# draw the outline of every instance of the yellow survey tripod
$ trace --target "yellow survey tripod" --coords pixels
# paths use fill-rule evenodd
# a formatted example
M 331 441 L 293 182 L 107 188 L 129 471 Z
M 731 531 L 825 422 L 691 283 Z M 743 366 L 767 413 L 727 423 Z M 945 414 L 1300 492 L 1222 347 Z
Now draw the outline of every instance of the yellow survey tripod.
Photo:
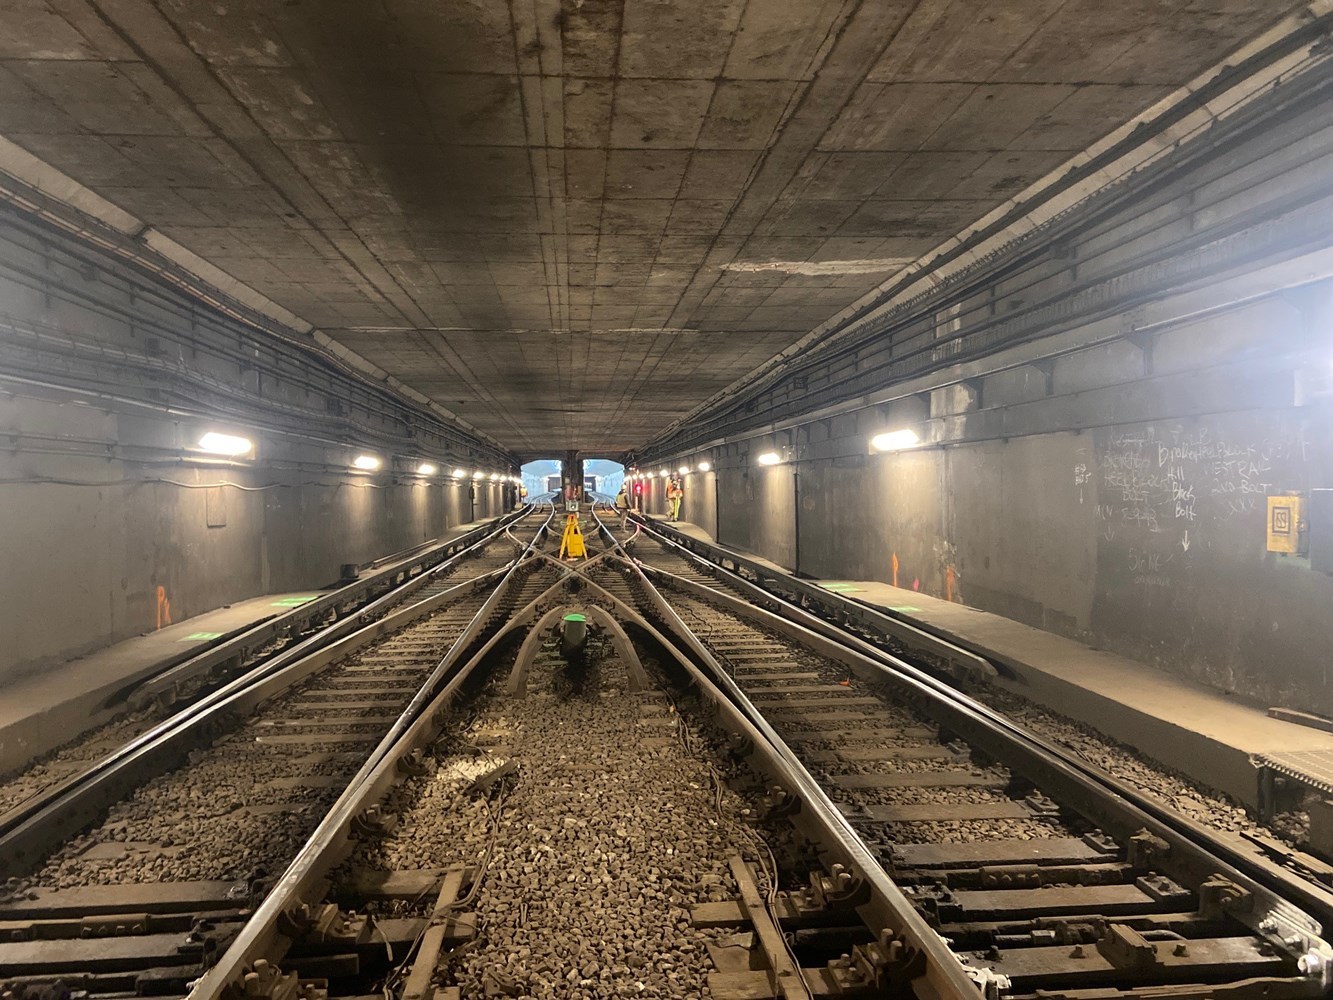
M 576 558 L 580 557 L 587 558 L 587 554 L 579 523 L 579 516 L 575 514 L 568 514 L 566 524 L 562 537 L 559 558 Z

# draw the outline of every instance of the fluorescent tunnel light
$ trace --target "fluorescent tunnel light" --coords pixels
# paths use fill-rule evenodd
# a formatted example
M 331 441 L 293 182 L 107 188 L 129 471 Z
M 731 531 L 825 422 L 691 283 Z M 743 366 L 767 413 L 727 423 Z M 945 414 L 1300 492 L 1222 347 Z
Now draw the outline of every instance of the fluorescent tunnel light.
M 232 457 L 239 457 L 250 453 L 253 448 L 253 442 L 245 437 L 217 432 L 207 432 L 199 440 L 198 445 L 200 449 L 208 453 Z
M 358 454 L 353 461 L 353 467 L 362 471 L 374 471 L 380 468 L 381 464 L 381 459 L 376 456 L 368 454 Z
M 772 466 L 780 463 L 781 459 L 778 453 L 774 452 L 766 452 L 761 454 L 757 458 L 758 464 L 766 466 Z
M 871 446 L 878 451 L 888 451 L 899 450 L 916 446 L 920 441 L 919 437 L 916 432 L 910 429 L 901 429 L 876 435 L 871 440 Z

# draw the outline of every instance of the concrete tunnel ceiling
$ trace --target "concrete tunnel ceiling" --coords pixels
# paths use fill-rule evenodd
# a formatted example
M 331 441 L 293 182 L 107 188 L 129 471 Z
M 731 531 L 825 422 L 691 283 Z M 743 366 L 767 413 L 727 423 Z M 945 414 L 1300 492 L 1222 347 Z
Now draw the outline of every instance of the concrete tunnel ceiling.
M 912 261 L 1218 60 L 1294 7 L 1265 0 L 912 0 L 800 2 L 793 0 L 284 0 L 7 0 L 0 42 L 0 133 L 284 307 L 521 454 L 577 447 L 609 455 L 644 444 L 669 423 L 797 340 Z

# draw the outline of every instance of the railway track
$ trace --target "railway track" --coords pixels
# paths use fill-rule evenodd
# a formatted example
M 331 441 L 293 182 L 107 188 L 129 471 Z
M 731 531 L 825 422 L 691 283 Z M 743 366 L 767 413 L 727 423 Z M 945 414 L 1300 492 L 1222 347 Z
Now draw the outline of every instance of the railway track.
M 410 937 L 409 961 L 394 960 L 384 980 L 338 980 L 333 995 L 351 996 L 367 989 L 413 998 L 469 995 L 793 997 L 876 994 L 892 982 L 921 978 L 929 995 L 975 997 L 976 983 L 911 909 L 803 768 L 784 758 L 776 744 L 668 637 L 616 595 L 634 589 L 607 568 L 614 545 L 572 567 L 534 548 L 535 589 L 556 578 L 457 671 L 396 744 L 350 785 L 224 955 L 194 987 L 194 997 L 223 996 L 243 983 L 247 994 L 290 994 L 309 977 L 355 966 L 353 954 L 373 933 L 401 944 Z M 726 876 L 714 870 L 691 891 L 709 890 L 706 899 L 693 899 L 676 884 L 629 896 L 616 906 L 595 908 L 591 924 L 578 915 L 615 877 L 594 867 L 566 871 L 564 882 L 535 877 L 543 860 L 542 833 L 570 818 L 570 804 L 556 794 L 557 814 L 512 833 L 520 874 L 494 915 L 507 914 L 508 934 L 490 959 L 450 970 L 452 959 L 492 945 L 471 909 L 495 849 L 493 836 L 474 866 L 390 871 L 381 881 L 397 885 L 389 914 L 342 911 L 324 892 L 334 867 L 380 837 L 372 857 L 411 858 L 416 865 L 443 859 L 420 839 L 422 817 L 444 820 L 437 803 L 414 815 L 404 783 L 440 772 L 423 760 L 465 707 L 468 686 L 493 673 L 495 657 L 519 644 L 504 692 L 511 698 L 524 695 L 544 641 L 574 607 L 627 667 L 623 693 L 574 726 L 515 725 L 522 708 L 506 705 L 497 720 L 533 740 L 571 740 L 587 754 L 623 756 L 652 749 L 654 740 L 628 725 L 680 716 L 643 697 L 651 686 L 633 665 L 643 651 L 661 660 L 699 695 L 697 705 L 729 736 L 727 763 L 712 764 L 711 773 L 744 770 L 749 824 L 790 823 L 800 837 L 781 868 L 767 845 L 729 858 Z M 620 802 L 597 814 L 613 821 L 635 802 L 639 818 L 677 812 L 673 799 L 663 799 L 622 768 L 599 771 L 595 789 L 583 778 L 581 797 L 619 796 Z M 649 949 L 649 956 L 611 952 L 608 964 L 583 957 L 589 938 L 635 940 L 646 913 L 665 903 L 675 952 Z M 311 966 L 292 946 L 305 945 L 311 924 L 338 928 L 341 952 Z M 596 843 L 600 859 L 634 852 L 631 828 L 618 827 L 588 843 L 574 836 L 569 849 L 585 854 Z M 534 934 L 527 923 L 533 906 L 562 896 L 568 901 L 555 909 L 571 923 Z M 804 968 L 796 939 L 783 928 L 808 940 L 816 953 L 842 947 L 852 954 L 821 969 Z M 513 773 L 513 762 L 499 758 L 490 770 L 463 772 L 472 787 L 490 787 Z M 535 785 L 543 799 L 553 784 L 579 772 L 577 756 L 555 752 L 557 772 Z M 893 914 L 918 923 L 923 948 L 904 953 Z M 650 875 L 660 871 L 677 848 L 674 839 L 659 837 L 648 857 Z M 466 843 L 480 824 L 464 818 L 453 830 Z M 579 960 L 554 980 L 552 961 L 569 959 L 571 947 Z M 537 941 L 558 943 L 557 950 L 534 959 Z M 363 818 L 378 809 L 393 820 L 370 824 Z M 550 745 L 529 759 L 551 764 Z M 622 978 L 650 963 L 647 979 Z M 472 745 L 488 736 L 469 729 L 465 737 Z M 425 924 L 380 924 L 405 918 Z M 365 889 L 352 902 L 365 909 Z M 328 913 L 327 920 L 291 916 Z M 791 809 L 802 797 L 809 807 Z
M 88 730 L 61 746 L 0 777 L 0 831 L 8 830 L 61 790 L 71 786 L 108 755 L 149 731 L 155 724 L 215 690 L 231 678 L 263 666 L 299 646 L 299 656 L 307 654 L 407 602 L 429 599 L 465 579 L 481 576 L 501 568 L 513 555 L 502 545 L 491 544 L 503 533 L 505 517 L 494 527 L 480 529 L 444 545 L 434 547 L 384 572 L 372 573 L 349 591 L 339 590 L 265 622 L 193 658 L 144 679 L 120 694 L 118 701 L 107 708 L 116 712 L 111 721 Z
M 626 585 L 695 644 L 697 657 L 729 679 L 735 697 L 764 719 L 825 788 L 887 873 L 963 962 L 998 990 L 1014 997 L 1086 989 L 1107 996 L 1147 990 L 1184 995 L 1317 996 L 1327 989 L 1329 949 L 1320 934 L 1333 909 L 1325 891 L 1229 849 L 1185 817 L 1168 817 L 1136 807 L 1133 793 L 1023 732 L 938 680 L 789 604 L 755 608 L 753 585 L 685 558 L 680 551 L 640 534 L 633 548 L 668 599 L 657 598 L 649 581 L 630 575 Z
M 796 606 L 783 606 L 709 570 L 639 534 L 636 564 L 609 529 L 591 538 L 588 558 L 562 563 L 553 531 L 527 545 L 501 597 L 492 594 L 373 749 L 336 761 L 365 716 L 383 733 L 400 674 L 420 649 L 449 637 L 402 628 L 320 688 L 295 689 L 278 700 L 299 761 L 331 772 L 281 773 L 244 820 L 232 810 L 180 831 L 187 848 L 221 825 L 238 845 L 266 829 L 264 863 L 188 883 L 135 882 L 116 900 L 56 888 L 17 903 L 45 913 L 46 927 L 0 923 L 29 937 L 103 935 L 101 958 L 69 976 L 90 995 L 183 993 L 196 997 L 385 997 L 420 1000 L 500 996 L 782 998 L 919 996 L 925 998 L 1316 997 L 1328 992 L 1330 950 L 1319 935 L 1326 902 L 1288 879 L 1241 865 L 1151 813 L 944 683 Z M 226 758 L 264 743 L 251 728 L 163 786 L 174 816 L 188 811 L 178 792 L 254 774 L 269 757 Z M 151 872 L 129 825 L 112 824 L 93 852 L 126 851 L 114 864 Z M 208 900 L 160 898 L 137 925 L 137 895 L 162 888 Z M 51 969 L 34 964 L 9 991 L 50 986 Z M 67 876 L 98 860 L 71 853 L 50 863 Z M 143 955 L 169 938 L 176 942 L 175 965 Z M 422 619 L 414 628 L 459 629 L 459 619 Z M 129 969 L 106 969 L 112 943 Z
M 331 642 L 312 643 L 225 686 L 59 787 L 39 794 L 39 801 L 0 833 L 0 857 L 10 877 L 0 898 L 0 980 L 41 976 L 82 977 L 94 989 L 179 992 L 221 951 L 340 791 L 414 705 L 423 704 L 449 658 L 485 636 L 523 600 L 532 575 L 519 566 L 509 531 L 492 533 L 445 571 L 381 602 L 376 620 Z M 71 832 L 98 816 L 104 817 L 89 831 L 62 844 Z M 545 533 L 545 521 L 518 529 L 533 540 Z
M 667 688 L 647 679 L 633 646 L 619 646 L 606 631 L 596 634 L 575 661 L 562 657 L 558 639 L 538 624 L 535 643 L 527 643 L 492 666 L 490 680 L 468 707 L 465 725 L 446 731 L 428 752 L 429 768 L 392 793 L 402 824 L 383 837 L 361 842 L 341 869 L 344 884 L 396 882 L 407 892 L 414 888 L 403 872 L 446 868 L 427 913 L 446 916 L 435 939 L 425 940 L 386 982 L 387 990 L 422 996 L 433 981 L 437 997 L 510 995 L 540 997 L 587 996 L 701 997 L 716 971 L 709 949 L 738 948 L 725 929 L 695 925 L 690 909 L 732 899 L 733 864 L 746 879 L 770 880 L 778 876 L 767 842 L 781 843 L 785 830 L 770 823 L 763 836 L 739 819 L 755 804 L 726 786 L 722 770 L 735 771 L 735 763 L 676 708 Z M 746 856 L 763 857 L 764 876 L 750 867 Z
M 778 872 L 768 849 L 758 850 L 740 811 L 719 805 L 729 794 L 715 766 L 682 773 L 676 732 L 681 717 L 647 679 L 636 647 L 613 618 L 640 620 L 576 570 L 562 572 L 551 556 L 534 551 L 533 600 L 510 616 L 510 643 L 502 630 L 463 666 L 392 751 L 334 808 L 282 879 L 229 952 L 195 988 L 196 996 L 221 996 L 232 982 L 254 982 L 257 975 L 283 983 L 299 966 L 273 931 L 293 910 L 342 912 L 318 895 L 336 862 L 348 857 L 334 894 L 364 910 L 391 898 L 392 906 L 370 918 L 382 939 L 410 946 L 375 987 L 409 997 L 459 995 L 440 979 L 441 956 L 467 956 L 443 974 L 479 995 L 588 996 L 704 996 L 702 985 L 715 970 L 702 929 L 692 929 L 688 896 L 731 898 L 724 881 L 777 887 Z M 595 636 L 572 671 L 559 666 L 550 628 L 573 606 L 585 609 Z M 442 807 L 517 778 L 528 821 L 501 823 L 491 806 L 449 811 Z M 367 919 L 342 916 L 344 959 L 366 938 Z M 354 823 L 379 801 L 396 819 L 375 829 Z M 468 706 L 466 690 L 489 685 L 491 704 Z M 731 850 L 742 846 L 760 859 L 762 876 Z M 665 798 L 641 780 L 651 772 L 671 789 Z M 693 861 L 708 854 L 712 870 L 697 872 Z M 368 986 L 341 982 L 339 996 Z M 393 864 L 368 880 L 365 868 Z M 626 878 L 644 880 L 639 889 L 619 884 Z M 449 726 L 458 717 L 472 720 L 458 730 Z M 487 880 L 493 864 L 505 874 Z M 457 753 L 461 744 L 481 757 Z

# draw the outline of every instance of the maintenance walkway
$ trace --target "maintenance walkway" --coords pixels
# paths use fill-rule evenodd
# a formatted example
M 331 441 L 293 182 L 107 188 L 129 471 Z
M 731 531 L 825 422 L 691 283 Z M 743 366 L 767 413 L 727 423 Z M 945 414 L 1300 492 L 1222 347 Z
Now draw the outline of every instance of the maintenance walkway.
M 299 609 L 302 605 L 340 589 L 339 584 L 329 588 L 265 595 L 243 600 L 131 638 L 86 655 L 28 674 L 0 687 L 0 775 L 4 775 L 128 710 L 127 696 L 141 682 L 186 661 L 275 616 Z M 491 522 L 481 521 L 453 526 L 428 545 L 443 545 Z M 411 560 L 410 554 L 400 559 L 395 555 L 373 564 L 377 572 Z M 425 544 L 410 551 L 414 556 L 427 548 Z

